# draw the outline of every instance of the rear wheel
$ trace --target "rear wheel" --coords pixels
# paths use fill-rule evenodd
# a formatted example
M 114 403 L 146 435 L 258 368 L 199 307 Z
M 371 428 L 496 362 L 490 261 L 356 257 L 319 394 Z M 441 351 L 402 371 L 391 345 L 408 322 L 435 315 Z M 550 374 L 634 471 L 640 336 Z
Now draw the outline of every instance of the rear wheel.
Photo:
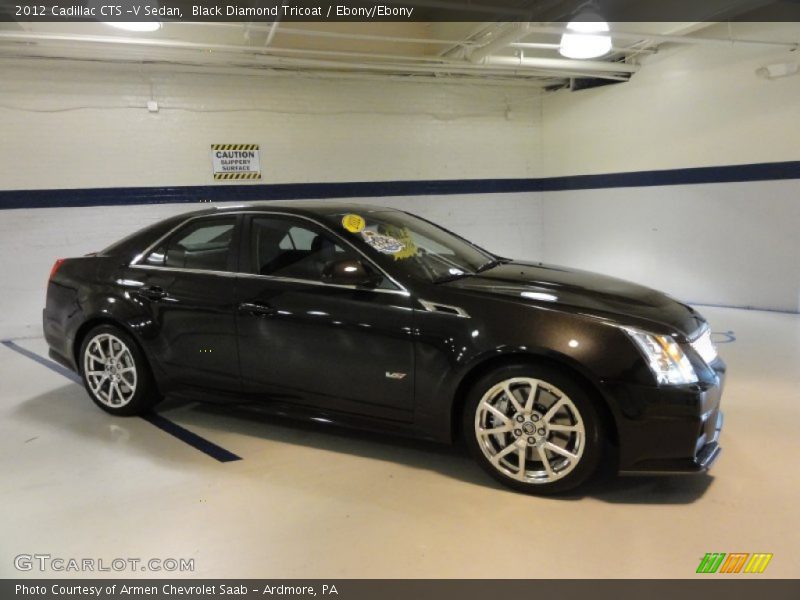
M 467 444 L 476 460 L 496 479 L 511 488 L 531 494 L 549 494 L 561 492 L 577 487 L 596 471 L 604 444 L 602 422 L 590 397 L 568 372 L 549 367 L 529 365 L 515 365 L 501 368 L 481 378 L 469 392 L 463 418 L 463 430 Z
M 155 405 L 160 398 L 148 365 L 141 351 L 130 335 L 118 328 L 108 325 L 101 325 L 91 330 L 85 337 L 81 346 L 80 355 L 81 374 L 86 388 L 90 396 L 99 407 L 112 414 L 125 416 L 143 414 Z

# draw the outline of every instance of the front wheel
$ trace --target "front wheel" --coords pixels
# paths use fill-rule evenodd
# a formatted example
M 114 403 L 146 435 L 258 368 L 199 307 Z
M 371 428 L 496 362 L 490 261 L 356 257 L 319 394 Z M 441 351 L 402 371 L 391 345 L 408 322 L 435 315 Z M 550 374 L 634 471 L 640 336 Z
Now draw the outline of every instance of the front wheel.
M 160 398 L 145 357 L 131 336 L 118 328 L 108 325 L 101 325 L 91 330 L 84 339 L 80 351 L 80 359 L 81 373 L 85 387 L 93 401 L 102 409 L 112 414 L 124 416 L 143 414 L 155 405 Z
M 566 371 L 544 366 L 519 365 L 503 367 L 481 378 L 469 392 L 463 416 L 463 433 L 470 451 L 483 468 L 506 486 L 530 494 L 553 494 L 577 487 L 596 471 L 602 453 L 604 434 L 601 420 L 590 396 Z

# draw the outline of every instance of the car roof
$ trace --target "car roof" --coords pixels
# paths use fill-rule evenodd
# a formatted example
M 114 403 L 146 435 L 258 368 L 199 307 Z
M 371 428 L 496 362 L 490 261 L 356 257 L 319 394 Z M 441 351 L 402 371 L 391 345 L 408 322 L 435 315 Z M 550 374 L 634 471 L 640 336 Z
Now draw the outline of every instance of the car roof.
M 321 200 L 297 200 L 295 201 L 260 201 L 229 205 L 216 206 L 203 210 L 194 211 L 190 213 L 186 213 L 181 216 L 201 216 L 245 211 L 252 212 L 274 212 L 278 211 L 305 216 L 322 216 L 339 215 L 343 213 L 368 213 L 375 212 L 396 211 L 397 209 L 375 205 L 358 203 Z

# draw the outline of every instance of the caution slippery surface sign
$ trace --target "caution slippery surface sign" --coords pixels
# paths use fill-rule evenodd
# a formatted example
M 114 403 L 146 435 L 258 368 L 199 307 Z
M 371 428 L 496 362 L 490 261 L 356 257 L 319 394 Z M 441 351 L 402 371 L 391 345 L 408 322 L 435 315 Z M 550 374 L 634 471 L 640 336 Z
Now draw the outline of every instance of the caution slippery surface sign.
M 259 144 L 211 144 L 211 153 L 213 176 L 215 180 L 246 180 L 261 179 L 260 156 Z

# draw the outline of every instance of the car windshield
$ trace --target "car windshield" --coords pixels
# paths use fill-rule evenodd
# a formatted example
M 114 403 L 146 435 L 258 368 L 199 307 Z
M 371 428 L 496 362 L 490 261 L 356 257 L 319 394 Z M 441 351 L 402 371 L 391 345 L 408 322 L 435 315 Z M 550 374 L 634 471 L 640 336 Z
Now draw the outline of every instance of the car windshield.
M 359 237 L 372 251 L 378 262 L 389 262 L 410 276 L 434 283 L 438 283 L 474 274 L 497 264 L 498 260 L 492 255 L 461 238 L 418 217 L 399 211 L 384 211 L 342 214 L 340 224 L 346 236 Z

